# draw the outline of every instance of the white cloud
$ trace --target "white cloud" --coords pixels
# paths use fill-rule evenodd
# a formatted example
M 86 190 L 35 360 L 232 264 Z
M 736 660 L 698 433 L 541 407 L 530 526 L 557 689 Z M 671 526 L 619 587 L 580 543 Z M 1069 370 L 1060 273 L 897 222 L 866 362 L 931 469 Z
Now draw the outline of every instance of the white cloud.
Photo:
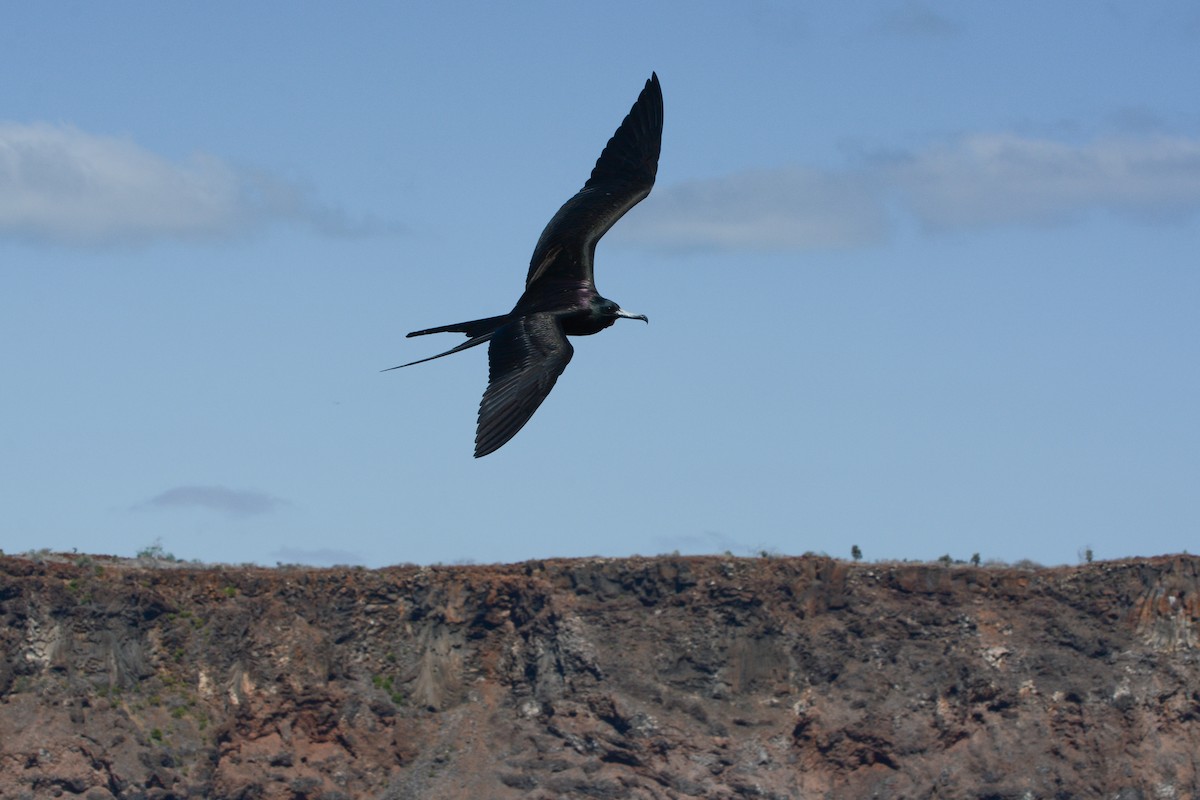
M 1045 226 L 1069 224 L 1099 210 L 1140 222 L 1183 222 L 1200 211 L 1200 139 L 1159 136 L 1099 140 L 1080 144 L 1008 134 L 973 134 L 921 150 L 865 158 L 845 168 L 820 170 L 791 167 L 743 172 L 714 179 L 661 187 L 614 231 L 615 240 L 673 250 L 736 249 L 791 251 L 879 244 L 889 236 L 889 213 L 911 217 L 929 232 L 1021 225 Z
M 233 516 L 249 516 L 267 513 L 287 504 L 287 502 L 265 493 L 254 491 L 230 489 L 222 486 L 200 485 L 186 485 L 167 490 L 151 498 L 139 507 L 155 509 L 198 508 L 220 512 Z
M 1109 139 L 1078 145 L 1006 134 L 974 135 L 912 155 L 880 170 L 883 181 L 899 189 L 909 210 L 929 229 L 957 229 L 1017 224 L 1049 225 L 1069 223 L 1092 211 L 1102 210 L 1143 221 L 1175 221 L 1195 213 L 1200 207 L 1200 140 L 1164 137 Z
M 217 238 L 243 233 L 277 220 L 296 220 L 326 232 L 345 233 L 351 230 L 337 212 L 316 205 L 299 186 L 264 172 L 235 168 L 215 157 L 198 153 L 178 163 L 149 151 L 128 140 L 90 134 L 66 125 L 0 123 L 0 235 L 19 239 L 75 245 L 137 244 L 155 240 Z
M 859 175 L 830 173 L 794 167 L 741 173 L 720 178 L 662 187 L 646 202 L 644 208 L 626 218 L 615 232 L 622 241 L 678 250 L 715 248 L 730 249 L 782 250 L 849 247 L 878 242 L 886 236 L 887 224 L 883 205 L 870 186 Z

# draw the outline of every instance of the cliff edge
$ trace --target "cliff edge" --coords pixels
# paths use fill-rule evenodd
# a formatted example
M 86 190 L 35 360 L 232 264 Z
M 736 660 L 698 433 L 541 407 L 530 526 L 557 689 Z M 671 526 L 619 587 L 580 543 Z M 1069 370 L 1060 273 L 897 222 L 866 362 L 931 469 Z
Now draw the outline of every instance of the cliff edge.
M 900 563 L 853 564 L 825 558 L 676 557 L 537 561 L 512 565 L 357 569 L 214 567 L 69 555 L 36 559 L 0 557 L 0 798 L 323 800 L 626 798 L 1191 798 L 1200 796 L 1200 557 L 1178 556 L 1032 569 Z

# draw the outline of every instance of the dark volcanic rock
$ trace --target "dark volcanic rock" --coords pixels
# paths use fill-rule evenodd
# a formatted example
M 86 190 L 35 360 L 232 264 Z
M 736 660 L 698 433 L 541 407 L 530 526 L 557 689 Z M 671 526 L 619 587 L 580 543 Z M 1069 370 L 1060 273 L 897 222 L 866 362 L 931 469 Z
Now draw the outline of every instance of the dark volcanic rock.
M 99 558 L 0 559 L 0 797 L 315 799 L 350 798 L 942 798 L 1197 797 L 1200 742 L 1200 559 L 1183 556 L 1032 570 L 901 564 L 852 565 L 823 558 L 679 558 L 551 561 L 484 567 L 360 569 L 208 568 Z

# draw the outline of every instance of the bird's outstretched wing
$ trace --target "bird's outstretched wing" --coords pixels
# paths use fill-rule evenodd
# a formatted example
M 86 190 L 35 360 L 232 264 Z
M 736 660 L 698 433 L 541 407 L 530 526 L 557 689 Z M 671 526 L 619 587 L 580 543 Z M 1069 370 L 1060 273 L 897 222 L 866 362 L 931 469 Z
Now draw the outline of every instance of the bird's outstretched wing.
M 527 277 L 526 290 L 538 281 L 593 281 L 593 259 L 596 243 L 626 212 L 649 194 L 655 180 L 660 152 L 663 121 L 663 99 L 657 75 L 653 73 L 630 111 L 605 147 L 584 187 L 561 207 L 545 228 L 535 248 Z
M 483 396 L 479 410 L 475 452 L 476 459 L 495 451 L 511 439 L 528 421 L 549 393 L 571 359 L 573 350 L 555 317 L 548 313 L 538 313 L 516 318 L 493 333 L 489 349 L 489 384 Z

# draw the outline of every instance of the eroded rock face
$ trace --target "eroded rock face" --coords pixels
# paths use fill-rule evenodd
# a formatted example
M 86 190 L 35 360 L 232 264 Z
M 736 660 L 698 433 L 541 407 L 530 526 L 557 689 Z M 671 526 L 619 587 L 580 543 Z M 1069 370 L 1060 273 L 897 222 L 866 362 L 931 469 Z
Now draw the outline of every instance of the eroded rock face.
M 853 565 L 824 558 L 724 558 L 588 559 L 442 568 L 336 569 L 201 568 L 72 556 L 35 561 L 0 557 L 0 797 L 309 799 L 368 798 L 923 798 L 1196 797 L 1200 780 L 1200 559 L 1185 556 L 1034 570 L 903 564 Z

